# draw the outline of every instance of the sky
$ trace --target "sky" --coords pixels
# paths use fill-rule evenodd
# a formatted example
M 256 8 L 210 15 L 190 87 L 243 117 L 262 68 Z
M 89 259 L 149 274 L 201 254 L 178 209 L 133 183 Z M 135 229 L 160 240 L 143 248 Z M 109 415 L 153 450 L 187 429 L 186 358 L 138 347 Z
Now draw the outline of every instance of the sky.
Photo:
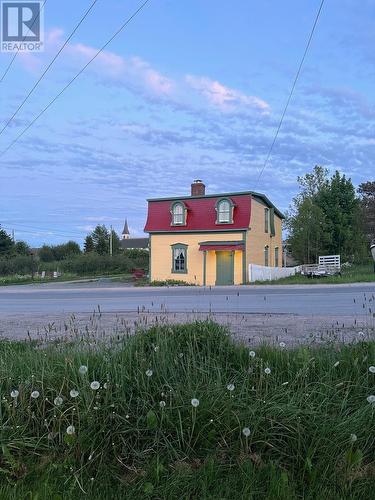
M 10 232 L 14 228 L 16 240 L 27 240 L 31 246 L 60 243 L 72 239 L 82 244 L 84 237 L 97 224 L 112 225 L 120 234 L 126 217 L 132 236 L 143 236 L 148 198 L 189 195 L 193 179 L 204 179 L 207 194 L 251 190 L 265 193 L 280 210 L 285 211 L 298 191 L 297 177 L 311 170 L 317 164 L 345 173 L 356 185 L 374 178 L 375 142 L 375 0 L 326 0 L 304 65 L 270 160 L 259 180 L 260 174 L 311 30 L 321 0 L 234 0 L 151 0 L 139 14 L 53 105 L 5 154 L 1 153 L 84 65 L 138 7 L 141 1 L 99 0 L 25 105 L 0 136 L 0 224 Z M 88 8 L 93 0 L 47 0 L 44 10 L 45 37 L 43 53 L 19 53 L 9 72 L 0 84 L 0 130 L 17 108 Z M 13 54 L 0 53 L 0 76 Z

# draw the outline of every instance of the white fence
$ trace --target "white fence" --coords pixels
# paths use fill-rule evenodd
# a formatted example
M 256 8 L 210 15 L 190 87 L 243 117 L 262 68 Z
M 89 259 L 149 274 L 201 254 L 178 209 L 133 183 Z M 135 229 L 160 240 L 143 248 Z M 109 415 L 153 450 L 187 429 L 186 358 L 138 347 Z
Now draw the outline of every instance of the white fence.
M 335 267 L 340 269 L 341 265 L 340 259 L 340 255 L 330 255 L 328 256 L 319 256 L 319 265 L 322 266 Z
M 262 266 L 254 264 L 249 264 L 249 282 L 277 280 L 278 279 L 294 275 L 301 271 L 300 266 L 280 268 L 281 267 L 270 267 Z

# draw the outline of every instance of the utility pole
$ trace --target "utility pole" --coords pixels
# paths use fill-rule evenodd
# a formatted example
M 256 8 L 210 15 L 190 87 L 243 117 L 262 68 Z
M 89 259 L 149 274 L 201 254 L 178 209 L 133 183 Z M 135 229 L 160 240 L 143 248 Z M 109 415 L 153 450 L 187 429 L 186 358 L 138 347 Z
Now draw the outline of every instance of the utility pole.
M 110 240 L 109 244 L 110 242 L 109 248 L 110 256 L 114 255 L 113 254 L 113 233 L 112 224 L 110 227 Z

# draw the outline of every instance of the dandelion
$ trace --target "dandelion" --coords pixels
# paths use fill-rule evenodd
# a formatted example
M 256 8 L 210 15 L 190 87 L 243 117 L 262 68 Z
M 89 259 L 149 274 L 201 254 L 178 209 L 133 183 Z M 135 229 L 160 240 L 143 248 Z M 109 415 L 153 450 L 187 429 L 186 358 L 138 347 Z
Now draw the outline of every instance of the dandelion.
M 11 397 L 13 398 L 17 398 L 19 395 L 19 391 L 15 389 L 13 389 L 10 394 Z
M 375 366 L 370 366 L 369 369 L 370 374 L 371 373 L 375 373 Z
M 91 382 L 90 386 L 92 390 L 98 390 L 100 387 L 100 383 L 98 381 L 95 381 Z
M 37 399 L 40 395 L 39 391 L 35 390 L 36 391 L 32 391 L 31 396 L 33 399 Z
M 72 425 L 71 425 L 67 427 L 66 432 L 68 435 L 72 435 L 75 434 L 75 427 Z
M 338 361 L 334 363 L 333 367 L 335 368 L 341 363 Z
M 88 371 L 88 367 L 86 365 L 82 365 L 78 368 L 80 369 L 78 370 L 81 375 L 85 375 Z
M 271 374 L 271 369 L 268 367 L 264 369 L 264 373 L 268 375 Z
M 61 406 L 63 404 L 63 400 L 62 397 L 59 396 L 54 399 L 54 404 L 57 406 Z
M 73 398 L 74 398 L 78 397 L 79 393 L 79 391 L 74 389 L 73 388 L 70 392 L 70 396 Z
M 181 351 L 178 356 L 179 356 L 181 359 L 184 355 Z
M 227 388 L 231 393 L 235 388 L 234 384 L 231 383 L 227 385 Z
M 164 408 L 166 406 L 166 402 L 163 400 L 159 402 L 159 406 L 162 408 Z
M 249 356 L 253 358 L 257 355 L 256 354 L 255 351 L 249 351 Z
M 364 332 L 363 331 L 359 331 L 358 334 L 358 336 L 363 337 L 364 337 Z
M 248 427 L 244 427 L 242 430 L 242 433 L 246 438 L 249 437 L 251 432 L 249 428 Z
M 198 407 L 200 403 L 198 399 L 194 398 L 191 401 L 191 405 L 196 408 L 197 407 Z
M 109 386 L 107 382 L 106 381 L 103 385 L 104 390 L 105 389 L 108 389 Z
M 370 395 L 367 397 L 367 401 L 371 404 L 374 404 L 375 402 L 375 395 Z
M 158 352 L 159 350 L 159 346 L 155 345 L 157 346 L 154 346 L 154 352 Z
M 357 441 L 357 435 L 355 434 L 350 434 L 350 441 L 354 443 L 355 442 Z
M 285 342 L 280 342 L 279 345 L 281 348 L 285 348 L 286 346 Z
M 153 371 L 151 369 L 147 369 L 145 373 L 147 377 L 151 377 L 153 375 Z

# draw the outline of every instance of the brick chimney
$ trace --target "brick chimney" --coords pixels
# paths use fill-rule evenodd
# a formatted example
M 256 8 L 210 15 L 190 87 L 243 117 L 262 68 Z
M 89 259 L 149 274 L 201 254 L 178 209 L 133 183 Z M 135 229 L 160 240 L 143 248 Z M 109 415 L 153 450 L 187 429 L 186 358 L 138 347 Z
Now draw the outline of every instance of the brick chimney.
M 191 196 L 204 196 L 205 194 L 205 184 L 200 179 L 196 179 L 191 185 Z

